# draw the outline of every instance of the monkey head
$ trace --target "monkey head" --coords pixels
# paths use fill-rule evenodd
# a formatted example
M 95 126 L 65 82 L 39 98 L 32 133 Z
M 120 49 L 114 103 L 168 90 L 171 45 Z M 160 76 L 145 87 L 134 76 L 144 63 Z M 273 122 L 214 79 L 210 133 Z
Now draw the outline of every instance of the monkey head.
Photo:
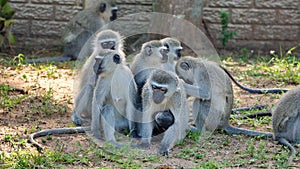
M 168 98 L 172 97 L 172 96 L 176 91 L 178 87 L 178 79 L 175 74 L 171 74 L 171 72 L 167 72 L 163 70 L 157 69 L 159 70 L 156 70 L 152 73 L 148 83 L 150 84 L 150 91 L 152 91 L 152 98 L 154 103 L 156 104 L 160 104 L 164 103 L 164 100 L 168 100 Z
M 182 46 L 181 45 L 180 41 L 176 40 L 178 39 L 168 37 L 166 38 L 165 38 L 161 40 L 160 40 L 167 49 L 167 54 L 169 58 L 167 59 L 171 59 L 171 61 L 180 59 L 181 55 Z
M 145 56 L 144 59 L 148 59 L 149 58 L 154 63 L 166 63 L 168 60 L 167 49 L 160 41 L 156 40 L 152 40 L 152 41 L 147 42 L 143 44 L 142 49 L 142 56 Z
M 95 42 L 95 47 L 102 49 L 108 49 L 121 51 L 123 48 L 122 43 L 123 45 L 123 40 L 120 34 L 119 33 L 109 29 L 108 30 L 104 30 L 96 34 Z
M 176 64 L 175 71 L 176 69 L 176 74 L 187 83 L 190 84 L 194 84 L 195 81 L 194 76 L 194 69 L 196 68 L 194 63 L 196 63 L 195 58 L 188 56 L 181 58 Z
M 95 56 L 95 59 L 96 61 L 93 67 L 95 73 L 98 75 L 105 73 L 107 74 L 111 73 L 115 70 L 118 65 L 122 63 L 122 55 L 117 52 L 113 50 L 105 49 L 100 51 L 99 51 L 97 56 Z
M 88 8 L 94 8 L 101 17 L 106 21 L 112 21 L 116 19 L 117 19 L 117 11 L 118 9 L 116 5 L 115 4 L 114 0 L 96 0 L 98 1 L 93 0 L 96 2 L 90 2 Z

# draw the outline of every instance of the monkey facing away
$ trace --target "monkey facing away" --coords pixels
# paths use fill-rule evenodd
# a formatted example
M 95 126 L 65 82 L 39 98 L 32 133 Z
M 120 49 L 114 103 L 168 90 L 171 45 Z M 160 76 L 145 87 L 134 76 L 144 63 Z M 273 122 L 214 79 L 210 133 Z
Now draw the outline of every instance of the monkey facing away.
M 159 148 L 158 153 L 165 155 L 169 155 L 169 150 L 173 147 L 176 142 L 184 138 L 186 134 L 188 128 L 188 124 L 189 110 L 185 92 L 183 86 L 182 82 L 175 73 L 165 71 L 160 69 L 155 69 L 151 74 L 143 88 L 142 94 L 143 102 L 142 124 L 141 131 L 142 137 L 141 142 L 136 146 L 140 148 L 146 149 L 150 147 L 152 134 L 154 126 L 153 120 L 154 122 L 155 113 L 161 111 L 170 110 L 170 111 L 174 117 L 174 122 L 165 132 Z
M 292 89 L 282 96 L 280 99 L 273 108 L 272 111 L 272 121 L 274 133 L 274 140 L 276 140 L 280 143 L 286 146 L 290 149 L 291 153 L 291 154 L 288 160 L 288 164 L 292 161 L 293 155 L 297 153 L 296 149 L 289 143 L 291 142 L 300 144 L 300 86 L 295 87 L 297 88 Z
M 218 129 L 223 129 L 227 132 L 231 134 L 245 134 L 251 136 L 261 136 L 272 137 L 271 133 L 260 132 L 237 128 L 232 126 L 229 124 L 230 114 L 232 110 L 233 100 L 233 92 L 232 85 L 228 76 L 218 64 L 214 62 L 186 56 L 178 61 L 176 65 L 176 72 L 180 78 L 181 78 L 187 83 L 198 87 L 203 89 L 202 91 L 207 92 L 205 95 L 211 96 L 209 100 L 205 100 L 197 98 L 194 99 L 193 106 L 193 110 L 194 119 L 196 124 L 197 130 L 202 132 L 202 133 L 215 131 L 213 130 Z
M 110 49 L 115 50 L 119 53 L 121 53 L 121 59 L 125 61 L 123 50 L 123 40 L 119 33 L 111 30 L 104 30 L 97 33 L 93 43 L 94 47 L 93 53 L 91 55 L 87 60 L 81 69 L 78 76 L 79 80 L 78 84 L 74 87 L 77 88 L 78 92 L 75 97 L 74 106 L 74 111 L 72 115 L 72 121 L 78 126 L 82 124 L 82 118 L 85 118 L 87 120 L 91 118 L 91 106 L 93 95 L 93 91 L 96 81 L 97 76 L 94 71 L 93 66 L 96 62 L 95 58 L 101 50 L 106 49 Z
M 62 56 L 55 57 L 51 57 L 36 59 L 28 60 L 27 63 L 51 62 L 52 61 L 68 61 L 77 59 L 81 49 L 89 38 L 99 29 L 107 23 L 116 19 L 117 17 L 117 8 L 115 4 L 114 0 L 104 0 L 90 1 L 94 4 L 90 4 L 88 0 L 85 9 L 77 13 L 68 23 L 65 28 L 62 32 L 63 52 Z
M 121 54 L 113 50 L 102 50 L 96 58 L 95 56 L 96 62 L 94 66 L 94 70 L 98 77 L 96 85 L 94 91 L 92 105 L 92 118 L 91 129 L 93 136 L 97 138 L 101 138 L 101 130 L 105 131 L 104 132 L 105 140 L 113 143 L 117 145 L 114 134 L 115 130 L 121 130 L 124 128 L 128 128 L 127 125 L 132 135 L 136 130 L 135 123 L 138 116 L 135 110 L 134 104 L 136 96 L 136 85 L 132 74 L 130 70 L 122 58 Z

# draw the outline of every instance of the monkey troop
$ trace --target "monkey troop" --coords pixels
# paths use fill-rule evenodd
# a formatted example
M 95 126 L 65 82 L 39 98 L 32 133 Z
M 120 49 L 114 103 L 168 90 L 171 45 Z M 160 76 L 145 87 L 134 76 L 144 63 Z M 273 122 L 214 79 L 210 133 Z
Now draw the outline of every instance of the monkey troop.
M 243 134 L 251 136 L 261 136 L 273 138 L 291 149 L 292 154 L 296 153 L 295 149 L 289 142 L 300 142 L 300 87 L 287 92 L 272 110 L 274 134 L 243 129 L 231 126 L 229 121 L 234 99 L 231 80 L 239 86 L 250 92 L 249 88 L 243 88 L 229 73 L 225 68 L 214 62 L 188 56 L 181 57 L 182 46 L 178 40 L 168 37 L 161 40 L 154 40 L 144 43 L 140 51 L 135 57 L 129 69 L 123 49 L 124 38 L 117 32 L 110 30 L 104 30 L 97 33 L 92 43 L 89 44 L 93 51 L 89 51 L 88 57 L 81 69 L 78 76 L 79 82 L 75 98 L 72 119 L 76 125 L 82 125 L 83 120 L 88 122 L 92 125 L 85 127 L 76 127 L 76 131 L 84 132 L 89 129 L 95 138 L 100 139 L 103 135 L 106 141 L 110 142 L 119 147 L 123 144 L 115 140 L 115 131 L 121 132 L 126 128 L 130 133 L 130 137 L 139 138 L 139 142 L 131 147 L 146 149 L 150 147 L 152 136 L 163 133 L 158 153 L 167 156 L 177 140 L 183 140 L 188 130 L 203 133 L 212 132 L 216 129 L 222 129 L 231 134 Z M 36 146 L 42 148 L 39 144 L 35 142 L 34 138 L 56 133 L 64 133 L 62 129 L 53 129 L 32 134 L 30 138 Z M 193 97 L 192 111 L 195 127 L 189 123 L 189 105 L 187 100 L 189 96 Z M 276 89 L 255 89 L 255 91 L 264 91 L 264 93 L 283 92 L 288 90 Z M 66 129 L 65 133 L 70 133 L 70 129 Z M 80 59 L 85 60 L 82 55 Z

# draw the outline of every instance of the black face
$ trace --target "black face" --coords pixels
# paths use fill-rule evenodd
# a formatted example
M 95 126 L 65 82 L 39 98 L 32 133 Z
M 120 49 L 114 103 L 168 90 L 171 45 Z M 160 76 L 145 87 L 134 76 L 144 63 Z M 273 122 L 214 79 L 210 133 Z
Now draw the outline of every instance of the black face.
M 104 49 L 108 49 L 115 50 L 115 42 L 113 41 L 109 41 L 101 43 L 102 48 Z
M 106 8 L 106 3 L 101 3 L 99 9 L 100 12 L 103 13 L 105 12 Z
M 154 85 L 150 86 L 152 87 L 153 93 L 153 99 L 154 103 L 159 104 L 163 101 L 165 97 L 164 95 L 166 94 L 168 90 L 167 88 Z
M 121 59 L 119 55 L 117 54 L 116 53 L 113 57 L 113 61 L 117 64 L 120 64 L 121 63 Z
M 181 49 L 177 49 L 176 51 L 177 59 L 180 59 L 181 55 Z
M 103 63 L 102 61 L 104 60 L 101 58 L 96 58 L 96 61 L 93 67 L 95 74 L 99 75 L 100 74 L 103 72 L 102 62 Z
M 112 21 L 116 19 L 117 19 L 117 9 L 114 9 L 110 12 L 112 12 L 112 16 L 110 17 L 110 21 Z

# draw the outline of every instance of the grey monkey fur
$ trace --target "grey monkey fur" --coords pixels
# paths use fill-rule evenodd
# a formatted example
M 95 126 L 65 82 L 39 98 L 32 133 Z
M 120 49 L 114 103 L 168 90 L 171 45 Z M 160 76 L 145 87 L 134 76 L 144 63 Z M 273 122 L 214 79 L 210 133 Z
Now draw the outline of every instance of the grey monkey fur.
M 227 132 L 233 134 L 245 134 L 251 136 L 259 136 L 272 137 L 271 133 L 260 132 L 237 128 L 232 126 L 229 124 L 230 114 L 232 110 L 233 100 L 233 94 L 232 85 L 229 78 L 217 63 L 187 56 L 179 60 L 176 65 L 176 72 L 180 78 L 181 78 L 187 83 L 198 87 L 204 89 L 202 90 L 207 92 L 203 95 L 207 95 L 211 98 L 208 100 L 204 100 L 197 98 L 194 99 L 193 106 L 193 112 L 195 123 L 196 123 L 197 131 L 201 131 L 202 133 L 215 131 L 213 130 L 218 129 L 223 129 Z
M 96 82 L 96 78 L 97 76 L 93 70 L 93 66 L 96 62 L 95 58 L 101 50 L 106 49 L 111 49 L 116 50 L 120 53 L 122 57 L 121 59 L 125 61 L 125 55 L 123 52 L 123 39 L 118 32 L 110 30 L 104 30 L 97 33 L 93 43 L 93 49 L 94 47 L 92 54 L 88 58 L 85 63 L 80 70 L 79 75 L 76 77 L 80 80 L 75 84 L 74 88 L 78 90 L 75 96 L 74 107 L 74 111 L 72 115 L 72 121 L 77 125 L 81 125 L 83 119 L 88 120 L 91 118 L 91 104 L 93 96 L 93 90 L 95 86 Z
M 136 85 L 134 81 L 133 76 L 130 70 L 126 64 L 123 60 L 124 56 L 116 51 L 112 50 L 105 49 L 105 50 L 100 51 L 99 55 L 95 57 L 96 61 L 94 66 L 94 70 L 98 77 L 94 91 L 93 95 L 92 108 L 92 118 L 91 129 L 93 136 L 97 138 L 101 138 L 101 130 L 105 131 L 104 132 L 105 140 L 113 143 L 118 146 L 120 145 L 116 140 L 114 134 L 115 130 L 120 130 L 125 127 L 129 126 L 129 131 L 135 132 L 136 128 L 135 123 L 137 116 L 134 105 L 135 100 L 136 96 Z
M 167 72 L 163 70 L 155 69 L 151 74 L 143 88 L 142 94 L 143 102 L 142 124 L 141 131 L 142 137 L 141 142 L 136 146 L 140 148 L 146 149 L 150 147 L 152 134 L 154 127 L 153 121 L 155 113 L 167 110 L 171 110 L 170 111 L 174 117 L 174 122 L 165 132 L 159 148 L 158 153 L 165 155 L 169 155 L 169 150 L 173 147 L 176 142 L 184 138 L 188 129 L 189 110 L 185 92 L 182 82 L 177 76 L 177 75 L 171 72 Z
M 77 13 L 68 23 L 63 30 L 62 33 L 63 52 L 62 56 L 41 58 L 37 59 L 27 60 L 27 63 L 31 63 L 50 62 L 54 61 L 59 62 L 74 60 L 76 60 L 78 57 L 82 47 L 93 34 L 107 23 L 116 19 L 117 17 L 117 8 L 114 0 L 87 0 L 85 4 L 86 8 Z
M 291 142 L 300 144 L 300 86 L 298 86 L 284 94 L 272 109 L 272 120 L 274 135 L 274 140 L 276 140 L 280 143 L 286 146 L 290 149 L 291 153 L 290 157 L 288 159 L 288 164 L 290 164 L 293 158 L 293 155 L 297 153 L 296 149 L 289 143 Z

